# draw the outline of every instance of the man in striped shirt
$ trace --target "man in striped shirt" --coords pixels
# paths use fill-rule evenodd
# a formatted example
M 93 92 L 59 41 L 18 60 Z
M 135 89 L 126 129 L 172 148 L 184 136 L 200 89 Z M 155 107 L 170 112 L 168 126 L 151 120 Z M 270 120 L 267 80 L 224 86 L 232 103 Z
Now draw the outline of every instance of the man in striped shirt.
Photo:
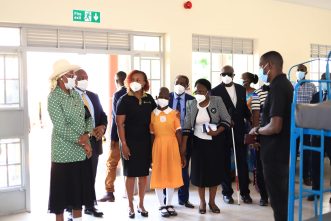
M 310 103 L 314 94 L 316 93 L 316 88 L 314 84 L 310 82 L 306 82 L 301 84 L 298 90 L 297 95 L 297 104 L 306 103 Z M 311 178 L 312 159 L 311 155 L 311 151 L 306 151 L 304 152 L 303 161 L 303 181 L 305 185 L 311 186 L 312 183 Z M 305 80 L 305 78 L 307 74 L 307 68 L 304 64 L 300 64 L 297 69 L 296 76 L 297 82 L 298 84 L 301 80 Z M 309 145 L 310 141 L 310 136 L 305 135 L 304 138 L 303 142 L 305 145 Z M 297 153 L 299 149 L 299 143 L 300 145 L 299 139 L 297 139 Z
M 268 96 L 269 86 L 265 85 L 262 86 L 262 87 L 258 89 L 253 92 L 251 104 L 252 118 L 253 127 L 257 127 L 260 126 L 261 120 L 261 116 L 263 108 L 264 103 L 267 96 Z M 268 204 L 268 194 L 265 185 L 263 173 L 263 169 L 260 157 L 260 144 L 256 143 L 254 147 L 256 148 L 256 163 L 255 161 L 256 167 L 256 183 L 259 190 L 261 199 L 260 200 L 260 206 L 267 206 Z

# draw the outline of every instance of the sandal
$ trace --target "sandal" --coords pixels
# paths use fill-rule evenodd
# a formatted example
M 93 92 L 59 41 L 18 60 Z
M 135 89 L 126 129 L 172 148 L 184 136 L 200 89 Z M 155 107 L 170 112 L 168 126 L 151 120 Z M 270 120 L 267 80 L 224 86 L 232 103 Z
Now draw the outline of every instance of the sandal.
M 211 203 L 208 203 L 210 210 L 214 213 L 220 213 L 220 209 L 218 208 L 216 204 L 213 205 L 213 207 Z
M 133 210 L 129 209 L 129 218 L 133 219 L 134 217 L 135 219 L 135 212 Z
M 168 211 L 166 206 L 162 206 L 159 208 L 161 216 L 164 217 L 169 217 L 170 215 Z
M 148 217 L 148 211 L 144 210 L 140 209 L 142 208 L 137 207 L 137 212 L 141 214 L 141 216 L 146 217 Z
M 168 205 L 167 207 L 166 205 L 166 210 L 167 210 L 170 216 L 177 216 L 177 213 L 172 205 Z

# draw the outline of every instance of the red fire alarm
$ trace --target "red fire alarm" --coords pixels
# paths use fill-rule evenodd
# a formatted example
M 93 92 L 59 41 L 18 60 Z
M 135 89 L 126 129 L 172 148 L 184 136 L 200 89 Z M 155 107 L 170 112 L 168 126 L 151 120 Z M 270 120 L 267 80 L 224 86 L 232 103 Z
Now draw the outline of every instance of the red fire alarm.
M 191 9 L 192 7 L 192 2 L 190 1 L 186 1 L 184 4 L 184 8 L 187 9 Z

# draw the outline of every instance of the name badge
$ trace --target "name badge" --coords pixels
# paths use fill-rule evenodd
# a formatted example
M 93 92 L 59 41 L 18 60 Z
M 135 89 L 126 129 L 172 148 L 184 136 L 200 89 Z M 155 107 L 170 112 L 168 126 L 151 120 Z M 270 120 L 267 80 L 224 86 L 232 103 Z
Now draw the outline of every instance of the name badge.
M 167 118 L 166 120 L 166 116 L 160 116 L 160 122 L 164 123 L 165 121 L 166 123 Z
M 216 112 L 216 108 L 212 108 L 211 111 L 211 113 L 215 114 Z

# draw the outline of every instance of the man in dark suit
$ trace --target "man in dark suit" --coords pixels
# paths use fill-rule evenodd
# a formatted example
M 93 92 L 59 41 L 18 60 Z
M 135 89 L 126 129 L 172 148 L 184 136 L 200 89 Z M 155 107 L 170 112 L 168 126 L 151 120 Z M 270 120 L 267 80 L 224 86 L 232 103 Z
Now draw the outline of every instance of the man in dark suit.
M 187 76 L 183 75 L 179 75 L 177 76 L 176 76 L 174 88 L 174 92 L 170 93 L 169 105 L 172 109 L 176 110 L 180 113 L 180 117 L 181 127 L 185 126 L 184 125 L 184 120 L 186 112 L 186 103 L 188 100 L 192 100 L 195 98 L 194 97 L 184 92 L 188 89 L 189 85 L 189 80 Z M 187 152 L 186 159 L 186 165 L 182 170 L 182 174 L 184 185 L 178 189 L 178 201 L 180 205 L 183 205 L 188 208 L 194 208 L 194 205 L 189 202 L 189 188 L 190 180 L 188 170 L 189 161 L 191 156 L 191 144 L 190 146 L 191 141 L 188 141 L 187 149 L 186 154 Z
M 222 69 L 221 76 L 223 82 L 211 90 L 212 95 L 221 97 L 231 117 L 233 124 L 237 164 L 238 169 L 239 185 L 241 197 L 244 203 L 252 203 L 252 200 L 250 196 L 248 168 L 247 161 L 247 148 L 244 144 L 245 124 L 245 120 L 250 121 L 251 114 L 246 103 L 246 91 L 244 87 L 238 84 L 233 83 L 234 71 L 232 66 L 224 66 Z M 233 146 L 232 137 L 232 133 L 230 130 L 226 132 L 227 141 L 226 150 L 227 159 L 225 163 L 226 173 L 225 179 L 222 183 L 222 193 L 224 202 L 230 204 L 235 203 L 232 197 L 233 191 L 231 184 L 231 146 Z
M 116 73 L 115 80 L 117 91 L 114 93 L 112 103 L 112 115 L 111 138 L 111 148 L 107 162 L 107 175 L 105 181 L 106 194 L 98 201 L 103 202 L 107 202 L 105 201 L 113 202 L 115 201 L 114 190 L 115 192 L 114 184 L 116 177 L 116 171 L 118 163 L 120 159 L 119 139 L 117 130 L 116 119 L 116 112 L 117 102 L 123 95 L 128 92 L 124 86 L 124 82 L 127 76 L 125 72 L 120 71 Z
M 92 116 L 93 120 L 94 128 L 92 134 L 94 135 L 90 137 L 90 141 L 92 148 L 92 155 L 91 159 L 93 179 L 93 187 L 94 187 L 97 170 L 98 161 L 99 155 L 101 155 L 103 151 L 102 146 L 102 139 L 107 127 L 108 122 L 107 120 L 107 116 L 103 110 L 98 95 L 90 91 L 86 91 L 88 84 L 88 76 L 86 72 L 82 69 L 75 72 L 76 77 L 77 75 L 76 82 L 76 91 L 80 94 L 84 104 L 87 108 Z M 96 217 L 103 217 L 103 212 L 98 212 L 96 208 L 92 207 L 93 208 L 85 208 L 85 214 L 92 215 Z

